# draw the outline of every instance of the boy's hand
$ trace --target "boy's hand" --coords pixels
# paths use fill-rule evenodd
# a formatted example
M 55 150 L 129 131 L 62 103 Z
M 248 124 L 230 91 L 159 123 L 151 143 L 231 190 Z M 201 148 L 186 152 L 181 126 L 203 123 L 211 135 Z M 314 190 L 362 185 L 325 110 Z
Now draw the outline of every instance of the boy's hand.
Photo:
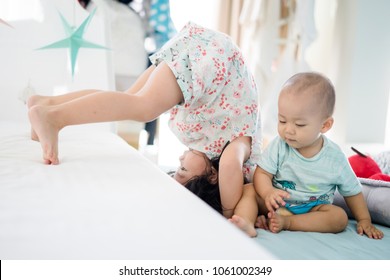
M 265 197 L 264 199 L 266 207 L 269 212 L 273 212 L 281 206 L 284 206 L 285 204 L 284 198 L 285 199 L 290 197 L 289 192 L 274 188 L 271 192 L 270 190 Z
M 378 229 L 368 220 L 362 220 L 357 223 L 357 233 L 360 235 L 366 234 L 369 238 L 378 239 L 382 239 L 384 235 L 382 231 Z

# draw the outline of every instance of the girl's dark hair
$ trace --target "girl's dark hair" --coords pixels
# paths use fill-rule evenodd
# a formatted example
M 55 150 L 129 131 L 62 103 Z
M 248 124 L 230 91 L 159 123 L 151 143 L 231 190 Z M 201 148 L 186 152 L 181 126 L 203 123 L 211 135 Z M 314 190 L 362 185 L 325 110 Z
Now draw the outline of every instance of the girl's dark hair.
M 194 177 L 184 184 L 184 187 L 196 195 L 214 209 L 218 212 L 222 214 L 222 206 L 220 196 L 218 178 L 213 178 L 213 173 L 210 171 L 208 173 Z M 219 164 L 220 156 L 210 159 L 211 166 L 210 170 L 213 168 L 217 171 L 218 176 Z M 173 177 L 176 171 L 171 171 L 167 173 Z
M 221 214 L 223 214 L 219 188 L 219 184 L 218 179 L 213 179 L 213 175 L 210 171 L 209 174 L 200 175 L 193 178 L 187 182 L 184 186 L 189 190 L 196 195 L 214 209 Z M 210 160 L 212 168 L 214 168 L 218 174 L 220 155 Z
M 219 165 L 220 159 L 223 153 L 223 152 L 230 142 L 227 142 L 220 155 L 215 157 L 210 160 L 211 166 L 210 170 L 214 169 L 217 172 L 216 177 L 214 172 L 210 171 L 205 174 L 193 177 L 183 186 L 196 195 L 210 206 L 219 213 L 223 215 L 223 211 L 228 209 L 223 209 L 220 196 L 219 183 L 218 179 Z M 174 175 L 175 171 L 168 172 L 168 174 L 172 176 Z M 248 182 L 244 176 L 243 180 L 244 184 Z
M 221 214 L 223 214 L 223 210 L 227 210 L 228 209 L 223 209 L 220 196 L 219 183 L 218 179 L 219 165 L 220 159 L 224 151 L 230 142 L 227 142 L 219 156 L 215 157 L 210 160 L 211 166 L 210 170 L 215 169 L 217 173 L 216 179 L 215 174 L 211 171 L 203 175 L 197 176 L 188 181 L 184 186 L 185 187 L 204 201 L 210 206 L 214 209 Z M 247 181 L 244 177 L 244 183 L 247 183 Z M 173 174 L 174 172 L 169 173 Z
M 221 155 L 210 160 L 212 166 L 217 172 L 217 179 L 214 179 L 214 174 L 211 173 L 202 175 L 201 176 L 197 176 L 188 181 L 184 186 L 185 187 L 204 201 L 216 211 L 223 215 L 223 210 L 228 210 L 223 208 L 221 201 L 218 177 L 220 159 Z M 244 176 L 243 180 L 244 184 L 249 183 L 249 182 Z M 229 143 L 226 143 L 225 149 L 226 147 Z

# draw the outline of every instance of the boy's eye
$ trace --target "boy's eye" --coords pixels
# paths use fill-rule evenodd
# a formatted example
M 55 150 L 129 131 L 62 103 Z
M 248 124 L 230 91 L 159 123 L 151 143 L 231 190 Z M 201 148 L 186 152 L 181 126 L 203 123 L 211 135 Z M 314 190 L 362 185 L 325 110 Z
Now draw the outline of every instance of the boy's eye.
M 286 121 L 280 120 L 279 119 L 279 123 L 284 124 L 286 123 Z
M 307 125 L 304 124 L 296 124 L 297 127 L 303 127 Z

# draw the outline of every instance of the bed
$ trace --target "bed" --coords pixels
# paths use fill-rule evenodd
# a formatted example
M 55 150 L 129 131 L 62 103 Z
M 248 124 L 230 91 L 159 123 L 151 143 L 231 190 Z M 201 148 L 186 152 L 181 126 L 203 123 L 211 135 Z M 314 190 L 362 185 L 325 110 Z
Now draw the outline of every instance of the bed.
M 384 225 L 378 225 L 385 233 L 385 238 L 380 241 L 357 235 L 354 229 L 355 222 L 351 219 L 347 230 L 339 234 L 330 234 L 291 232 L 272 233 L 259 229 L 257 238 L 249 238 L 243 233 L 191 193 L 173 180 L 168 175 L 113 133 L 102 129 L 93 129 L 88 126 L 78 126 L 64 129 L 61 133 L 59 146 L 61 164 L 55 167 L 42 164 L 40 143 L 30 140 L 29 127 L 26 123 L 0 121 L 0 259 L 10 260 L 53 259 L 59 260 L 76 259 L 116 259 L 142 259 L 146 260 L 159 259 L 255 260 L 262 259 L 390 259 L 390 228 Z
M 258 229 L 258 235 L 256 239 L 257 243 L 271 252 L 276 258 L 286 260 L 390 260 L 390 228 L 380 225 L 376 225 L 385 233 L 385 237 L 381 240 L 376 240 L 370 239 L 365 236 L 361 236 L 356 233 L 356 220 L 350 219 L 347 228 L 342 232 L 337 234 L 325 233 L 313 233 L 293 232 L 283 231 L 277 234 L 274 234 L 268 231 Z
M 107 130 L 82 126 L 63 129 L 60 136 L 60 166 L 43 165 L 42 161 L 40 143 L 30 140 L 28 126 L 17 123 L 0 121 L 0 259 L 5 260 L 67 260 L 71 259 L 84 260 L 112 260 L 219 259 L 274 259 L 273 255 L 231 225 L 202 201 L 180 185 L 115 134 Z
M 311 259 L 320 260 L 390 260 L 390 182 L 360 178 L 359 179 L 362 185 L 362 189 L 372 221 L 376 226 L 383 231 L 385 235 L 382 240 L 369 239 L 366 235 L 361 236 L 356 233 L 356 223 L 342 196 L 336 191 L 334 204 L 343 208 L 347 213 L 349 220 L 347 228 L 342 232 L 337 234 L 327 233 L 310 233 L 283 231 L 277 234 L 272 233 L 258 228 L 257 243 L 271 252 L 279 259 L 292 260 L 290 259 L 307 260 Z

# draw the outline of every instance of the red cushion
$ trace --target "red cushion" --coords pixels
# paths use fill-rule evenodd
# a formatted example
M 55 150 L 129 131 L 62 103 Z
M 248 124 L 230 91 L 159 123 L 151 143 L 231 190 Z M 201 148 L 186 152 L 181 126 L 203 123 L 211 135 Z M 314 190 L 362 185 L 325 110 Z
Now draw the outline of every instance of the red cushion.
M 348 159 L 351 166 L 357 177 L 364 178 L 369 178 L 373 175 L 378 173 L 382 173 L 377 163 L 370 157 L 365 157 L 358 155 L 354 155 L 348 158 Z
M 378 173 L 373 175 L 369 178 L 371 179 L 376 180 L 386 181 L 390 182 L 390 176 L 382 173 Z

